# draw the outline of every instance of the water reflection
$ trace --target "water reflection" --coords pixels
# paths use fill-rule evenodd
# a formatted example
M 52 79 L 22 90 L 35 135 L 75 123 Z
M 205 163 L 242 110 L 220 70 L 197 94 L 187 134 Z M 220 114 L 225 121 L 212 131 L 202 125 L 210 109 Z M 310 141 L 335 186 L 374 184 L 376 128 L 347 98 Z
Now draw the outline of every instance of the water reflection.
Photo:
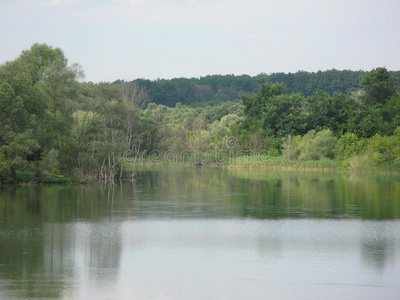
M 310 286 L 322 285 L 325 291 L 332 289 L 332 295 L 340 296 L 332 286 L 351 282 L 351 286 L 375 284 L 388 295 L 399 294 L 400 266 L 400 178 L 396 176 L 319 173 L 244 171 L 202 168 L 142 169 L 138 174 L 135 184 L 72 186 L 14 186 L 0 188 L 0 298 L 34 298 L 69 299 L 112 298 L 131 299 L 133 294 L 140 299 L 154 298 L 201 299 L 227 298 L 246 292 L 242 297 L 255 299 L 267 295 L 272 297 L 291 298 L 290 290 L 294 288 L 299 293 L 291 295 L 301 299 L 301 291 L 306 292 Z M 355 295 L 358 290 L 351 288 L 348 295 Z
M 393 229 L 393 224 L 382 222 L 369 222 L 363 224 L 361 244 L 361 255 L 364 265 L 372 268 L 378 271 L 383 272 L 388 264 L 391 264 L 395 263 L 396 249 L 396 239 L 399 234 L 396 227 Z

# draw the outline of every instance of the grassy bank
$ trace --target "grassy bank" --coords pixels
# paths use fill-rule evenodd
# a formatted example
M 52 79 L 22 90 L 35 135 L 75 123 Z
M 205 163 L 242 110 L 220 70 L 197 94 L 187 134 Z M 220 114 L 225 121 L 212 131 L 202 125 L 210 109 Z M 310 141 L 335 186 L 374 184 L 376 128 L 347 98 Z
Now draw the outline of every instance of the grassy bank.
M 340 172 L 360 172 L 369 173 L 400 174 L 400 162 L 386 163 L 377 164 L 370 156 L 366 155 L 357 156 L 342 160 L 337 159 L 333 160 L 329 159 L 313 160 L 291 160 L 283 157 L 263 156 L 260 155 L 252 156 L 226 157 L 217 159 L 217 157 L 204 155 L 197 159 L 182 160 L 170 159 L 164 157 L 160 157 L 156 159 L 149 157 L 144 157 L 137 163 L 127 163 L 123 165 L 125 175 L 130 174 L 136 166 L 166 166 L 195 166 L 200 161 L 202 166 L 213 166 L 234 169 L 275 170 L 279 171 L 292 170 L 305 171 Z M 90 181 L 79 178 L 59 175 L 44 174 L 41 179 L 34 179 L 34 172 L 30 171 L 18 171 L 16 179 L 3 182 L 3 184 L 30 184 L 34 183 L 47 184 L 61 184 L 84 183 Z
M 358 156 L 342 160 L 337 159 L 335 160 L 328 159 L 316 160 L 292 160 L 281 157 L 263 156 L 245 156 L 233 158 L 224 166 L 231 168 L 255 168 L 275 170 L 299 170 L 322 171 L 352 171 L 361 172 L 384 173 L 400 173 L 400 162 L 386 163 L 376 164 L 369 156 L 366 155 L 362 156 Z
M 233 168 L 251 168 L 285 170 L 295 169 L 326 170 L 343 170 L 342 161 L 338 160 L 333 160 L 327 159 L 315 161 L 305 161 L 289 160 L 282 157 L 277 157 L 256 155 L 254 156 L 226 157 L 218 159 L 212 156 L 203 157 L 198 160 L 173 160 L 161 157 L 156 160 L 149 157 L 143 157 L 140 161 L 138 165 L 143 166 L 195 166 L 196 162 L 200 161 L 201 165 L 212 166 L 217 166 Z M 129 171 L 129 163 L 125 169 Z
M 326 159 L 315 161 L 306 161 L 292 160 L 286 159 L 282 157 L 262 156 L 242 156 L 240 157 L 236 157 L 231 159 L 225 166 L 233 168 L 260 168 L 274 170 L 315 170 L 322 171 L 343 170 L 342 166 L 342 162 L 338 160 L 334 160 Z
M 375 173 L 400 173 L 400 162 L 386 163 L 377 164 L 370 156 L 364 155 L 341 160 L 340 159 L 302 160 L 295 160 L 287 159 L 281 156 L 277 157 L 257 155 L 255 156 L 247 156 L 231 157 L 217 160 L 216 157 L 209 156 L 201 159 L 203 165 L 224 167 L 229 168 L 281 170 L 325 171 L 349 171 Z M 140 161 L 139 165 L 144 166 L 196 166 L 196 160 L 173 160 L 160 157 L 155 160 L 148 157 L 144 157 Z M 125 170 L 129 173 L 130 166 L 125 164 Z

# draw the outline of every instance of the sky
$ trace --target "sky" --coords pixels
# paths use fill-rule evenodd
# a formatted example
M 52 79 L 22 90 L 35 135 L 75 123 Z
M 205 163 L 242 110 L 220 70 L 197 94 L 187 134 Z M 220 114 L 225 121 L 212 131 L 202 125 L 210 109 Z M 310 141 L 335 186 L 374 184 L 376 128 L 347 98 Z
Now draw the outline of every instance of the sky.
M 18 57 L 22 50 L 29 49 L 35 42 L 44 43 L 63 50 L 70 63 L 79 63 L 85 71 L 85 80 L 95 82 L 144 78 L 149 79 L 183 77 L 197 77 L 215 74 L 256 75 L 260 73 L 310 71 L 335 69 L 368 70 L 384 66 L 390 70 L 400 70 L 400 0 L 273 0 L 64 0 L 0 0 L 0 64 Z

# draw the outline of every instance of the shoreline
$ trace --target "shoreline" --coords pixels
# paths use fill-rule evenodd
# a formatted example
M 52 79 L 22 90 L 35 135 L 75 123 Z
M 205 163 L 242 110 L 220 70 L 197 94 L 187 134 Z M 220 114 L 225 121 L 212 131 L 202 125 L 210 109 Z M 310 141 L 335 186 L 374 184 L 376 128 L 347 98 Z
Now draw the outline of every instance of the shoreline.
M 224 168 L 231 169 L 244 169 L 248 170 L 252 169 L 257 170 L 282 171 L 293 171 L 316 172 L 324 172 L 341 173 L 339 172 L 346 173 L 350 173 L 371 174 L 379 174 L 396 175 L 400 175 L 400 171 L 382 171 L 362 170 L 352 169 L 330 168 L 316 168 L 298 167 L 300 168 L 293 167 L 271 166 L 263 166 L 243 165 L 228 165 Z
M 287 166 L 268 164 L 264 165 L 258 164 L 237 164 L 227 163 L 223 164 L 219 163 L 202 164 L 182 163 L 159 162 L 159 163 L 146 162 L 144 163 L 139 163 L 136 167 L 181 167 L 200 168 L 205 167 L 210 168 L 232 169 L 239 170 L 254 170 L 277 171 L 294 171 L 307 172 L 340 173 L 376 174 L 393 175 L 400 175 L 400 171 L 371 170 L 361 169 L 354 169 L 335 167 L 327 167 Z M 0 182 L 0 186 L 27 185 L 41 185 L 56 184 L 63 185 L 74 184 L 79 185 L 95 183 L 101 182 L 101 180 L 95 179 L 82 179 L 74 177 L 65 177 L 61 175 L 48 175 L 47 177 L 39 181 L 32 180 L 10 181 Z
M 255 170 L 278 171 L 293 171 L 316 172 L 321 172 L 344 173 L 377 174 L 400 175 L 400 171 L 371 170 L 359 169 L 346 169 L 338 167 L 333 168 L 325 167 L 295 167 L 291 166 L 271 165 L 264 165 L 242 164 L 207 164 L 199 165 L 184 163 L 142 163 L 137 166 L 144 167 L 154 167 L 158 166 L 163 167 L 199 167 L 197 168 L 206 167 L 213 167 L 226 169 L 249 170 Z

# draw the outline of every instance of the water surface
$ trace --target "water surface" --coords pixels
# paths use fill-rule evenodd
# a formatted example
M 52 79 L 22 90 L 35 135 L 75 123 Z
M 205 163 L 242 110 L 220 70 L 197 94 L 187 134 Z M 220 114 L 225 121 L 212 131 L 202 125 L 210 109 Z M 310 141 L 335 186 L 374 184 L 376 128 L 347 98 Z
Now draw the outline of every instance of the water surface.
M 400 176 L 298 172 L 278 172 L 231 170 L 205 168 L 141 168 L 134 183 L 126 182 L 113 185 L 61 186 L 17 186 L 0 188 L 0 299 L 311 299 L 400 299 Z

